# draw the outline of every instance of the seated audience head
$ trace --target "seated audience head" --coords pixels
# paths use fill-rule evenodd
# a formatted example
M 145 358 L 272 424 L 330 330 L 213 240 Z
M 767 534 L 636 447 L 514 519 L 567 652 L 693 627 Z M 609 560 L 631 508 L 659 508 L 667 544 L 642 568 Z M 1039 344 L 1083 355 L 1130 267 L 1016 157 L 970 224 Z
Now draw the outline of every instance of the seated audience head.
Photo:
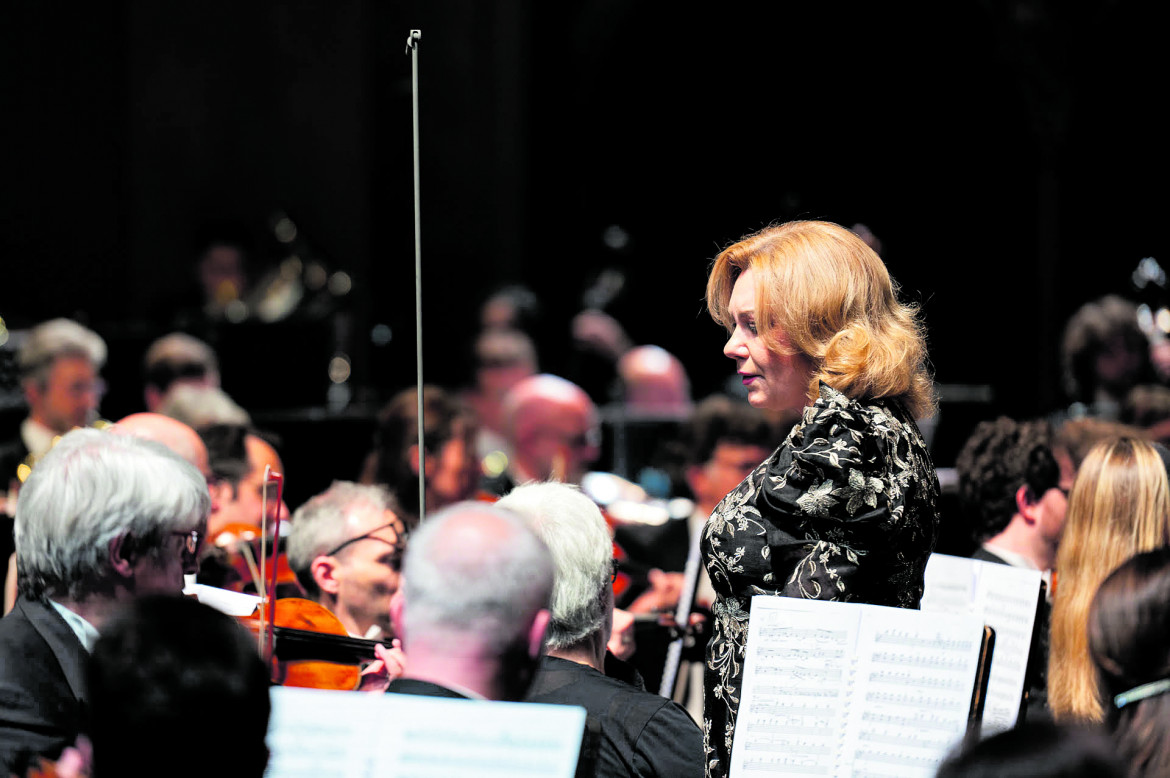
M 613 544 L 608 527 L 597 505 L 577 487 L 556 482 L 522 484 L 499 500 L 498 505 L 520 515 L 549 548 L 556 569 L 547 641 L 550 654 L 599 652 L 597 658 L 602 659 L 612 629 L 613 607 Z
M 961 504 L 970 524 L 973 542 L 977 545 L 986 542 L 992 546 L 1023 557 L 1039 570 L 1052 568 L 1065 523 L 1068 496 L 1076 474 L 1071 457 L 1058 445 L 1053 429 L 1046 421 L 1020 421 L 1001 417 L 993 421 L 981 422 L 963 446 L 956 461 Z
M 519 700 L 525 695 L 541 657 L 554 575 L 553 564 L 545 544 L 516 516 L 498 506 L 476 502 L 454 504 L 428 518 L 412 535 L 404 562 L 399 592 L 390 603 L 395 627 L 409 661 L 405 676 L 442 685 L 458 686 L 490 699 Z
M 426 509 L 430 512 L 472 497 L 477 489 L 479 472 L 474 450 L 475 423 L 471 413 L 452 395 L 437 386 L 423 386 L 423 433 Z M 419 511 L 418 403 L 416 389 L 410 388 L 399 393 L 380 411 L 375 439 L 375 465 L 373 481 L 388 487 L 412 524 L 417 522 Z
M 532 480 L 555 480 L 578 484 L 587 468 L 600 455 L 600 429 L 596 407 L 585 391 L 570 381 L 548 374 L 540 374 L 525 379 L 514 386 L 505 400 L 506 431 L 512 443 L 514 460 L 513 469 L 517 482 Z
M 1042 721 L 1021 725 L 964 746 L 940 765 L 935 778 L 1125 778 L 1126 774 L 1123 763 L 1106 735 L 1098 729 L 1072 725 L 1060 725 Z
M 757 466 L 762 463 L 781 441 L 779 431 L 761 411 L 745 402 L 715 394 L 699 403 L 685 428 L 682 443 L 686 468 L 685 479 L 695 501 L 697 510 L 706 515 Z
M 106 343 L 96 333 L 69 319 L 54 319 L 36 326 L 29 331 L 18 351 L 17 360 L 24 393 L 30 409 L 30 418 L 56 434 L 62 434 L 75 427 L 84 427 L 95 420 L 104 388 L 99 372 L 107 357 Z
M 159 444 L 132 436 L 81 428 L 66 434 L 33 470 L 21 491 L 15 519 L 15 536 L 21 594 L 34 599 L 46 597 L 65 604 L 108 602 L 151 593 L 181 593 L 184 573 L 194 573 L 199 540 L 205 532 L 210 503 L 205 479 L 193 466 Z M 99 631 L 101 624 L 87 617 Z
M 480 330 L 501 329 L 515 329 L 530 333 L 540 320 L 542 313 L 538 297 L 532 290 L 522 284 L 507 284 L 496 289 L 485 299 L 480 308 Z
M 901 401 L 917 419 L 933 415 L 935 402 L 924 335 L 917 308 L 898 301 L 896 287 L 880 257 L 855 234 L 838 225 L 821 221 L 794 221 L 767 228 L 746 237 L 717 255 L 706 285 L 709 314 L 731 334 L 723 353 L 735 360 L 747 383 L 749 400 L 754 406 L 777 412 L 798 412 L 818 397 L 820 381 L 859 402 L 882 398 Z
M 1170 490 L 1165 463 L 1152 443 L 1125 437 L 1100 443 L 1091 450 L 1080 467 L 1072 492 L 1064 535 L 1058 551 L 1050 632 L 1051 638 L 1047 681 L 1049 706 L 1056 720 L 1101 721 L 1104 712 L 1089 651 L 1087 625 L 1091 601 L 1104 578 L 1130 556 L 1170 543 Z
M 623 388 L 625 409 L 635 415 L 658 416 L 677 418 L 685 417 L 692 409 L 690 385 L 685 369 L 677 357 L 659 346 L 645 345 L 632 348 L 618 359 L 618 371 Z
M 289 512 L 283 501 L 276 504 L 276 484 L 264 481 L 266 465 L 272 472 L 284 474 L 283 465 L 276 449 L 257 432 L 243 425 L 218 424 L 198 430 L 208 449 L 211 470 L 213 475 L 212 486 L 215 508 L 208 526 L 209 537 L 214 538 L 227 527 L 234 524 L 261 527 L 262 506 L 267 506 L 269 519 L 287 519 Z
M 1134 556 L 1106 578 L 1097 592 L 1089 614 L 1089 648 L 1097 671 L 1106 724 L 1113 733 L 1119 751 L 1129 764 L 1131 776 L 1170 776 L 1170 548 L 1162 547 Z
M 190 335 L 177 332 L 159 338 L 150 345 L 144 357 L 144 400 L 148 411 L 158 411 L 172 388 L 182 385 L 206 387 L 218 387 L 220 383 L 218 361 L 215 353 L 208 344 Z
M 158 412 L 179 420 L 196 429 L 201 429 L 217 424 L 238 425 L 247 426 L 251 424 L 250 415 L 220 388 L 182 384 L 173 387 L 158 408 Z
M 398 590 L 402 558 L 406 542 L 406 525 L 396 513 L 393 497 L 383 487 L 336 481 L 324 492 L 310 499 L 293 513 L 287 543 L 287 558 L 301 586 L 309 596 L 335 614 L 351 635 L 381 639 L 393 636 L 389 605 L 392 595 Z
M 1117 295 L 1108 295 L 1087 303 L 1077 310 L 1065 325 L 1061 350 L 1066 391 L 1071 400 L 1091 405 L 1107 401 L 1116 406 L 1129 389 L 1146 378 L 1150 369 L 1149 342 L 1138 323 L 1136 304 Z
M 252 639 L 235 620 L 188 597 L 155 597 L 142 598 L 113 618 L 96 642 L 89 669 L 89 688 L 92 723 L 89 734 L 93 748 L 93 778 L 135 778 L 161 774 L 181 778 L 212 775 L 240 778 L 261 778 L 269 758 L 265 741 L 270 710 L 268 673 Z M 212 724 L 232 743 L 227 750 L 191 740 Z

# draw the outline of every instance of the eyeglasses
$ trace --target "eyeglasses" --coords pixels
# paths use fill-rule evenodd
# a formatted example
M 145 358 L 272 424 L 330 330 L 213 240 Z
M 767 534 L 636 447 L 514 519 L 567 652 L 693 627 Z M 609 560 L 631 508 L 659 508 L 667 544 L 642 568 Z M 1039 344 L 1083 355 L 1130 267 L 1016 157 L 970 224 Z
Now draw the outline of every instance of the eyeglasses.
M 192 530 L 187 532 L 171 532 L 172 535 L 185 538 L 185 548 L 186 552 L 193 555 L 198 549 L 201 537 L 201 533 L 197 530 Z
M 620 563 L 617 559 L 613 559 L 611 563 L 611 583 L 616 583 L 616 578 L 621 569 Z
M 362 535 L 350 539 L 344 542 L 335 548 L 325 553 L 324 556 L 334 556 L 343 549 L 352 544 L 362 540 L 376 540 L 384 543 L 399 551 L 403 550 L 404 546 L 400 539 L 393 542 L 373 534 L 387 528 L 394 528 L 397 535 L 399 531 L 399 524 L 396 522 L 391 522 L 380 526 Z

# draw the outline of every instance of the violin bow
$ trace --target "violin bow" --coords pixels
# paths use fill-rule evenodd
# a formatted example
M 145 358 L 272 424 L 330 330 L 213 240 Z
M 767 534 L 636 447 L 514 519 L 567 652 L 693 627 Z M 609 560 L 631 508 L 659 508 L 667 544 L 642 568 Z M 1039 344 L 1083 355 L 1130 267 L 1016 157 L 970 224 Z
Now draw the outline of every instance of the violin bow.
M 415 279 L 416 327 L 416 359 L 417 381 L 416 397 L 417 411 L 417 438 L 419 473 L 419 523 L 425 519 L 425 475 L 423 393 L 423 332 L 422 309 L 421 254 L 420 157 L 418 62 L 418 45 L 422 31 L 415 29 L 410 31 L 406 44 L 406 52 L 410 54 L 412 66 L 413 165 L 414 187 Z
M 264 586 L 262 592 L 262 614 L 260 624 L 261 649 L 267 665 L 271 668 L 275 653 L 275 616 L 280 526 L 279 507 L 275 518 L 269 519 L 267 484 L 272 483 L 276 485 L 276 506 L 281 506 L 283 498 L 283 475 L 273 471 L 270 465 L 265 465 L 264 480 L 265 487 L 262 492 L 260 573 Z M 271 570 L 266 570 L 269 553 L 264 553 L 271 534 Z

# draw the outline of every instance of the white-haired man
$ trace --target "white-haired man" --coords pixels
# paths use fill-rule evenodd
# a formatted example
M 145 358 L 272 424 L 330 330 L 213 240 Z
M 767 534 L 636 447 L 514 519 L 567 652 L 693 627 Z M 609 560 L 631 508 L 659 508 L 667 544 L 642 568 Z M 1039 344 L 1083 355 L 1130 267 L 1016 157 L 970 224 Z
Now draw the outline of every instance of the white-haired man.
M 388 641 L 394 635 L 390 619 L 390 600 L 398 589 L 401 567 L 406 541 L 406 527 L 390 494 L 384 487 L 336 481 L 324 492 L 310 499 L 293 514 L 287 548 L 289 563 L 306 595 L 336 615 L 351 636 Z
M 204 479 L 197 469 L 160 444 L 132 436 L 81 428 L 66 434 L 39 462 L 22 487 L 16 514 L 15 535 L 21 595 L 12 611 L 0 621 L 0 774 L 24 773 L 30 759 L 40 755 L 54 759 L 85 725 L 87 706 L 85 664 L 99 632 L 126 601 L 148 594 L 181 594 L 185 573 L 194 572 L 196 556 L 211 504 Z
M 491 504 L 468 502 L 454 504 L 428 518 L 413 534 L 405 558 L 399 591 L 391 601 L 392 618 L 407 659 L 405 674 L 391 682 L 387 692 L 443 697 L 517 701 L 525 696 L 540 661 L 549 614 L 548 606 L 553 584 L 553 564 L 544 542 L 516 516 Z
M 686 711 L 670 700 L 605 675 L 605 654 L 612 624 L 613 602 L 612 579 L 612 545 L 606 523 L 595 503 L 576 488 L 559 483 L 534 483 L 519 487 L 496 503 L 522 516 L 550 548 L 556 571 L 546 655 L 528 698 L 532 702 L 579 705 L 587 709 L 587 753 L 594 751 L 596 776 L 701 776 L 703 772 L 702 733 Z

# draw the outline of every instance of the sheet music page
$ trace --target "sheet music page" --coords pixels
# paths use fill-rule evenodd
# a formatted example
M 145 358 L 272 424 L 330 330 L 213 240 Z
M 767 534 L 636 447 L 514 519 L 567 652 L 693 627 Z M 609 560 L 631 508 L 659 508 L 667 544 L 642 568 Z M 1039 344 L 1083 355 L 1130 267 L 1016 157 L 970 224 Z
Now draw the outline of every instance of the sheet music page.
M 854 610 L 834 612 L 831 619 L 819 611 L 802 608 L 805 601 L 775 596 L 753 596 L 741 699 L 731 761 L 730 775 L 836 775 L 840 741 L 845 721 L 860 614 Z
M 585 709 L 571 706 L 447 699 L 409 695 L 329 691 L 274 687 L 268 741 L 272 754 L 266 775 L 270 778 L 331 778 L 455 776 L 571 778 L 574 774 L 585 722 Z
M 938 764 L 964 735 L 980 649 L 983 623 L 973 617 L 932 614 L 925 619 L 921 611 L 758 595 L 752 601 L 742 694 L 731 763 L 732 776 L 784 775 L 932 777 Z
M 984 734 L 1013 728 L 1016 724 L 1024 688 L 1041 581 L 1041 571 L 933 553 L 926 568 L 925 589 L 921 607 L 925 611 L 951 613 L 968 613 L 977 617 L 997 632 L 983 720 Z
M 858 642 L 858 661 L 854 699 L 849 712 L 844 748 L 845 760 L 853 764 L 848 775 L 933 778 L 939 764 L 966 734 L 971 699 L 981 650 L 983 623 L 970 615 L 925 614 L 920 611 L 866 605 Z

